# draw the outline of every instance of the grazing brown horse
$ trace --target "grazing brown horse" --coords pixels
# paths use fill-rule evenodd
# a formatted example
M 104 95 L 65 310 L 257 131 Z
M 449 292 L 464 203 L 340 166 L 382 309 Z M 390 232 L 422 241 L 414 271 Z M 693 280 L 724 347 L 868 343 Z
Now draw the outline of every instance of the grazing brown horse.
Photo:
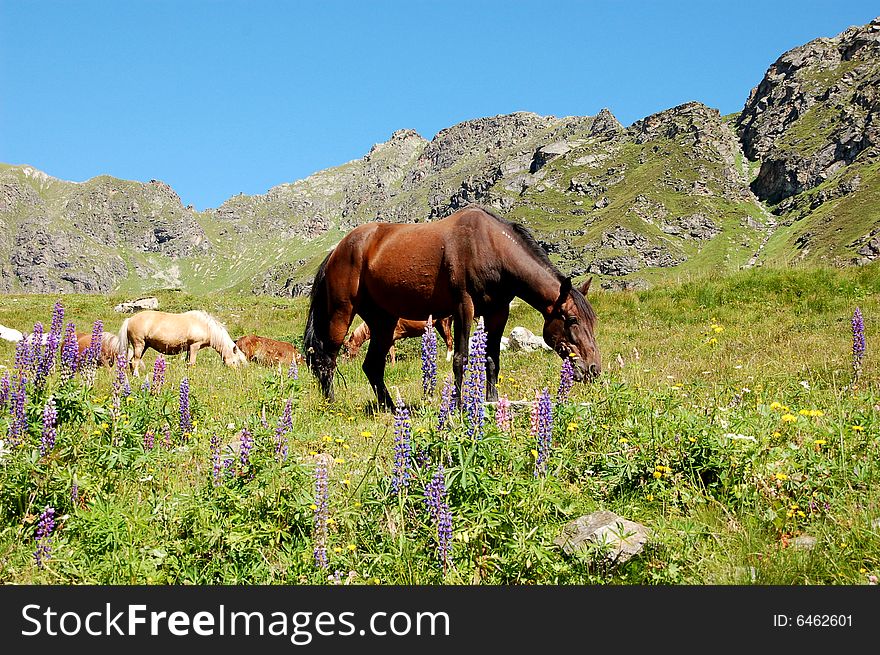
M 124 320 L 118 334 L 119 342 L 117 351 L 121 357 L 127 357 L 127 351 L 130 344 L 134 353 L 130 363 L 131 371 L 138 376 L 142 357 L 146 349 L 151 348 L 161 353 L 170 355 L 188 352 L 188 363 L 193 366 L 198 351 L 201 347 L 210 346 L 220 354 L 225 364 L 234 367 L 247 361 L 244 355 L 235 344 L 222 324 L 207 312 L 195 310 L 177 314 L 151 310 L 144 310 Z
M 576 381 L 599 375 L 601 360 L 594 334 L 597 318 L 586 296 L 591 279 L 577 289 L 558 271 L 527 229 L 472 204 L 443 219 L 421 224 L 368 223 L 355 228 L 344 237 L 322 262 L 314 279 L 304 338 L 306 360 L 328 399 L 333 400 L 333 381 L 337 356 L 355 313 L 361 316 L 369 327 L 372 339 L 362 366 L 382 408 L 395 406 L 384 382 L 385 357 L 391 346 L 397 319 L 426 320 L 429 315 L 453 317 L 455 350 L 452 364 L 459 398 L 473 317 L 483 316 L 487 335 L 487 400 L 497 400 L 496 384 L 499 367 L 500 342 L 509 314 L 509 303 L 518 296 L 544 315 L 543 339 L 562 357 L 572 359 Z
M 236 346 L 240 349 L 249 361 L 254 361 L 265 366 L 284 365 L 289 365 L 296 359 L 297 363 L 305 363 L 304 358 L 291 343 L 254 335 L 245 335 L 235 341 Z
M 366 323 L 361 323 L 352 333 L 347 336 L 342 346 L 344 356 L 348 359 L 355 358 L 364 342 L 370 339 L 369 328 Z M 393 334 L 393 342 L 403 338 L 421 337 L 425 331 L 427 321 L 412 321 L 399 318 Z M 452 360 L 454 345 L 452 327 L 452 316 L 441 319 L 435 319 L 431 322 L 447 345 L 447 361 Z M 396 364 L 395 349 L 393 344 L 389 351 L 391 364 Z
M 101 347 L 99 357 L 100 363 L 109 368 L 113 366 L 118 352 L 118 339 L 117 335 L 104 331 L 101 336 Z M 79 356 L 81 356 L 86 348 L 90 347 L 92 335 L 91 333 L 76 332 Z

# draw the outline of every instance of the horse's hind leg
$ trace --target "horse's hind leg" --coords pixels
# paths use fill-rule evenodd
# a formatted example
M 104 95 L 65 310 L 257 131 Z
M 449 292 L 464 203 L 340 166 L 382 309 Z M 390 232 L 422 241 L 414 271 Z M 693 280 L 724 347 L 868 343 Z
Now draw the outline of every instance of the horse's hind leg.
M 145 342 L 134 340 L 131 341 L 132 351 L 132 358 L 130 364 L 130 370 L 133 375 L 139 376 L 139 371 L 143 355 L 147 348 Z
M 324 350 L 321 354 L 321 360 L 317 368 L 316 376 L 319 380 L 324 397 L 331 403 L 335 398 L 333 383 L 337 362 L 338 354 L 352 321 L 354 314 L 350 303 L 346 303 L 334 312 L 329 320 L 327 341 L 324 345 Z
M 384 382 L 384 375 L 387 355 L 393 344 L 393 334 L 397 319 L 391 315 L 372 315 L 368 322 L 371 335 L 370 343 L 363 363 L 362 368 L 376 395 L 379 407 L 383 409 L 393 409 L 395 404 Z

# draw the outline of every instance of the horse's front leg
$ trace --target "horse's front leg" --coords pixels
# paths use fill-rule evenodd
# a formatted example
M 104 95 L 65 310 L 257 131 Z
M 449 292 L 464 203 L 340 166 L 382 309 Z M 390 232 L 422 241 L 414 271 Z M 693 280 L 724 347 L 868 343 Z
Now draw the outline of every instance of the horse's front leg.
M 362 368 L 376 395 L 378 404 L 381 409 L 394 409 L 395 404 L 384 382 L 384 375 L 387 355 L 393 344 L 393 333 L 397 318 L 389 315 L 372 315 L 369 320 L 369 324 L 371 336 L 370 343 L 363 363 Z
M 487 333 L 486 356 L 486 401 L 493 402 L 498 400 L 497 380 L 500 369 L 500 343 L 509 315 L 509 304 L 505 302 L 502 308 L 485 317 L 485 328 Z
M 200 343 L 193 343 L 188 346 L 188 358 L 187 362 L 188 366 L 192 366 L 196 364 L 197 353 L 200 348 Z

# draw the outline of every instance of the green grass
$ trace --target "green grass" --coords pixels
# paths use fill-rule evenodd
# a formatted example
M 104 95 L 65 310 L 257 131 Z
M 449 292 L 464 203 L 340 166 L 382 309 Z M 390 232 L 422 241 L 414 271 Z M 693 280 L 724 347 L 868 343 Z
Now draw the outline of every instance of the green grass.
M 643 291 L 590 295 L 600 320 L 597 335 L 604 360 L 604 374 L 594 385 L 577 385 L 569 402 L 554 407 L 554 441 L 547 476 L 535 477 L 528 411 L 516 411 L 511 433 L 501 432 L 489 417 L 482 441 L 470 440 L 458 418 L 449 430 L 436 430 L 438 395 L 422 399 L 418 340 L 399 342 L 397 364 L 387 370 L 386 383 L 406 400 L 412 416 L 413 451 L 425 457 L 403 498 L 390 494 L 395 416 L 371 410 L 371 394 L 357 360 L 340 364 L 336 404 L 326 405 L 311 374 L 301 369 L 299 380 L 255 365 L 226 369 L 214 351 L 201 351 L 194 369 L 171 357 L 163 393 L 141 393 L 139 379 L 117 417 L 112 414 L 112 375 L 99 370 L 93 389 L 49 379 L 47 391 L 30 396 L 28 441 L 5 456 L 0 469 L 0 581 L 5 583 L 290 584 L 327 582 L 327 573 L 355 571 L 357 583 L 408 584 L 863 584 L 880 569 L 880 533 L 873 523 L 880 516 L 877 327 L 880 305 L 880 266 L 853 269 L 752 270 L 691 280 Z M 159 291 L 163 310 L 204 308 L 224 321 L 234 339 L 248 331 L 301 343 L 306 300 Z M 650 527 L 656 535 L 642 554 L 623 566 L 609 567 L 595 553 L 569 558 L 552 542 L 566 522 L 597 509 L 608 509 Z M 522 354 L 503 352 L 501 391 L 513 400 L 531 400 L 545 386 L 555 395 L 561 361 L 553 353 Z M 436 531 L 423 505 L 422 493 L 438 462 L 445 464 L 453 526 L 453 568 L 444 576 L 436 559 Z M 329 571 L 318 570 L 313 560 L 314 467 L 318 457 L 329 457 Z M 235 444 L 246 425 L 256 440 L 250 463 L 214 486 L 210 443 L 213 434 L 225 445 Z M 98 317 L 115 331 L 122 318 L 111 311 L 122 296 L 64 295 L 66 317 L 84 328 Z M 36 319 L 48 324 L 55 296 L 6 296 L 0 310 L 0 324 L 25 330 Z M 38 568 L 33 558 L 35 521 L 46 504 L 57 509 L 58 525 L 46 567 Z M 850 318 L 857 305 L 865 316 L 867 352 L 859 384 L 851 389 Z M 39 414 L 50 391 L 59 403 L 57 446 L 46 456 L 39 455 Z M 178 386 L 185 374 L 191 383 L 195 430 L 185 438 L 178 426 Z M 288 459 L 281 464 L 275 459 L 274 432 L 288 397 L 293 405 Z M 540 315 L 518 300 L 507 323 L 540 331 Z M 799 550 L 791 544 L 802 534 L 817 538 L 813 550 Z M 14 347 L 0 341 L 0 363 L 11 367 Z M 156 448 L 144 448 L 144 431 L 156 432 Z M 443 359 L 437 363 L 441 382 L 451 368 Z M 79 484 L 79 500 L 71 502 L 72 482 Z M 0 435 L 8 422 L 7 409 L 0 414 Z M 162 446 L 164 429 L 170 430 L 171 447 Z

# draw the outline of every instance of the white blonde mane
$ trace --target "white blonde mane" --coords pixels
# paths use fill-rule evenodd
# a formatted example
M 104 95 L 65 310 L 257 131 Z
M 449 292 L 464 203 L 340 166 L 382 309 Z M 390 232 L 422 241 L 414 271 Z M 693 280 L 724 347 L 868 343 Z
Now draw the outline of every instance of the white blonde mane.
M 232 352 L 235 345 L 224 325 L 215 318 L 203 310 L 192 310 L 184 313 L 187 315 L 197 316 L 204 321 L 208 328 L 211 347 L 222 353 L 223 358 L 227 356 Z

